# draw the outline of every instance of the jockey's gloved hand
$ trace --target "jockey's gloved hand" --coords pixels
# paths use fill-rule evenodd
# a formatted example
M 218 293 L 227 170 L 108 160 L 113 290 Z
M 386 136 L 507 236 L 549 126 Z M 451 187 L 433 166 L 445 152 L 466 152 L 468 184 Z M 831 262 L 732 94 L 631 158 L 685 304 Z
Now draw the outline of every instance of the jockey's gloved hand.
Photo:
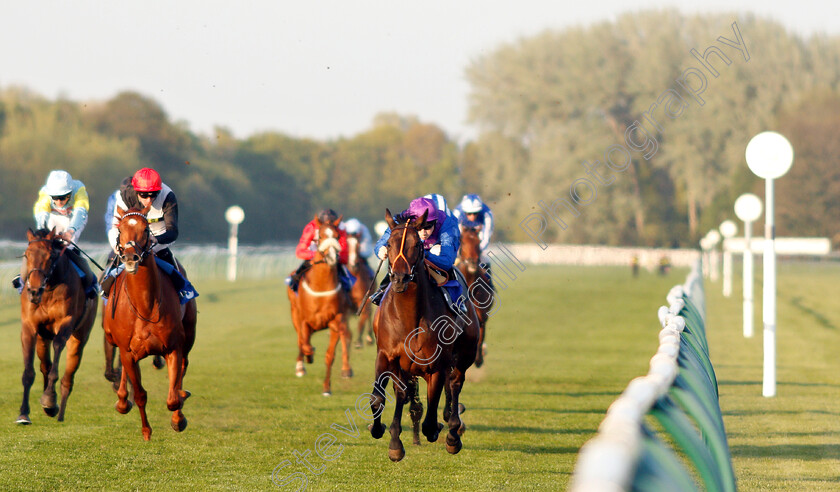
M 439 256 L 441 252 L 441 245 L 437 244 L 439 245 L 435 245 L 430 248 L 429 253 L 436 256 Z
M 385 246 L 381 246 L 378 251 L 377 253 L 377 257 L 382 260 L 384 260 L 387 256 L 387 247 Z

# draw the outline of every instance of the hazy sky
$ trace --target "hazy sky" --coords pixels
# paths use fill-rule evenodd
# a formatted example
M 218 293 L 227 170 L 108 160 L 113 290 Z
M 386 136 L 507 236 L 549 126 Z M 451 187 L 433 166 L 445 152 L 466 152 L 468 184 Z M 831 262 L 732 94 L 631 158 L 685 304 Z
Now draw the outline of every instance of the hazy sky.
M 246 0 L 241 2 L 204 0 L 134 1 L 3 1 L 0 35 L 0 88 L 21 84 L 52 100 L 61 96 L 77 101 L 106 100 L 123 90 L 135 90 L 158 101 L 174 121 L 185 121 L 194 132 L 209 134 L 215 125 L 227 127 L 240 139 L 262 130 L 276 130 L 295 136 L 322 139 L 351 136 L 369 128 L 375 113 L 386 111 L 417 115 L 422 121 L 437 124 L 455 138 L 467 138 L 475 132 L 466 123 L 468 86 L 463 71 L 472 59 L 495 50 L 501 44 L 545 30 L 612 19 L 629 10 L 675 7 L 686 13 L 748 11 L 780 21 L 793 32 L 806 35 L 818 32 L 840 35 L 840 18 L 825 10 L 826 2 L 767 0 L 704 1 L 670 0 L 603 1 L 457 0 L 420 2 L 353 0 L 329 1 Z

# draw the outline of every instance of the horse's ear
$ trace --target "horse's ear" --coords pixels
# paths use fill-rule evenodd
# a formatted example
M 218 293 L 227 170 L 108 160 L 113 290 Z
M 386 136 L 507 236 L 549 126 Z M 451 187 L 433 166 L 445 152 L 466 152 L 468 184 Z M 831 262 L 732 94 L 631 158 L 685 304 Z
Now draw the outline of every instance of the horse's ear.
M 394 229 L 397 225 L 393 218 L 392 214 L 388 208 L 386 208 L 386 212 L 385 219 L 390 229 Z
M 122 219 L 127 210 L 119 206 L 116 206 L 117 217 L 120 219 Z
M 423 228 L 426 225 L 428 216 L 428 210 L 425 210 L 423 214 L 420 218 L 415 221 L 415 227 L 419 230 Z
M 321 222 L 317 214 L 316 214 L 312 217 L 314 217 L 314 221 L 319 224 L 321 224 Z
M 337 229 L 342 220 L 343 216 L 343 214 L 342 214 L 332 223 Z
M 31 241 L 35 239 L 35 235 L 31 228 L 28 228 L 26 233 L 28 242 L 29 241 Z
M 56 228 L 54 225 L 51 230 L 49 232 L 47 236 L 47 239 L 52 239 L 56 234 Z

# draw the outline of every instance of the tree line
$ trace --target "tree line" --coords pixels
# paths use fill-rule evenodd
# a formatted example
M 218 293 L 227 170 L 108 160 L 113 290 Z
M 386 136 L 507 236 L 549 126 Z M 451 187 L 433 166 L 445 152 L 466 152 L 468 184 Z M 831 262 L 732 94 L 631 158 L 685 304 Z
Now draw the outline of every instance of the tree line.
M 371 225 L 383 217 L 385 207 L 400 211 L 414 197 L 433 192 L 445 195 L 453 207 L 464 193 L 479 193 L 493 209 L 500 240 L 531 241 L 521 222 L 564 196 L 580 214 L 545 232 L 545 239 L 555 242 L 661 246 L 693 246 L 708 230 L 733 217 L 732 203 L 744 191 L 763 195 L 763 183 L 750 173 L 744 161 L 744 148 L 752 135 L 771 128 L 789 137 L 797 154 L 791 173 L 776 182 L 778 235 L 826 236 L 840 242 L 840 171 L 836 163 L 840 109 L 840 38 L 818 35 L 805 38 L 789 33 L 779 23 L 746 15 L 685 15 L 669 10 L 625 14 L 610 22 L 546 32 L 503 45 L 472 61 L 464 70 L 470 85 L 469 119 L 479 130 L 476 140 L 457 143 L 442 128 L 409 115 L 380 113 L 368 129 L 352 137 L 322 141 L 266 131 L 239 140 L 221 126 L 210 135 L 197 135 L 183 122 L 172 121 L 158 102 L 138 92 L 123 92 L 104 102 L 49 100 L 22 87 L 0 88 L 0 236 L 18 240 L 33 223 L 31 206 L 50 169 L 64 168 L 87 185 L 93 205 L 85 240 L 105 240 L 103 216 L 106 199 L 124 177 L 144 166 L 156 168 L 179 197 L 183 241 L 223 243 L 227 233 L 223 210 L 234 204 L 244 207 L 247 217 L 238 230 L 243 243 L 265 243 L 293 240 L 318 209 L 329 207 Z M 619 153 L 604 154 L 620 145 L 632 156 L 623 169 Z M 706 86 L 693 71 L 704 74 Z

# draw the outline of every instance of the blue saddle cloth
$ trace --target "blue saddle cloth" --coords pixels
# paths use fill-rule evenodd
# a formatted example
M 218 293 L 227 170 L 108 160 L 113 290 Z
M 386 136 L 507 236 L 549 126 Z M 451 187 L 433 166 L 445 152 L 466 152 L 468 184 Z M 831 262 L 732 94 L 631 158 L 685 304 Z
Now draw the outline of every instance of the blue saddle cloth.
M 194 298 L 199 296 L 199 294 L 191 283 L 177 270 L 170 264 L 155 256 L 156 263 L 158 267 L 172 279 L 179 294 L 180 304 L 185 304 Z M 120 264 L 119 266 L 109 271 L 108 276 L 117 277 L 125 268 L 125 264 Z M 107 299 L 104 299 L 104 305 L 107 305 Z

